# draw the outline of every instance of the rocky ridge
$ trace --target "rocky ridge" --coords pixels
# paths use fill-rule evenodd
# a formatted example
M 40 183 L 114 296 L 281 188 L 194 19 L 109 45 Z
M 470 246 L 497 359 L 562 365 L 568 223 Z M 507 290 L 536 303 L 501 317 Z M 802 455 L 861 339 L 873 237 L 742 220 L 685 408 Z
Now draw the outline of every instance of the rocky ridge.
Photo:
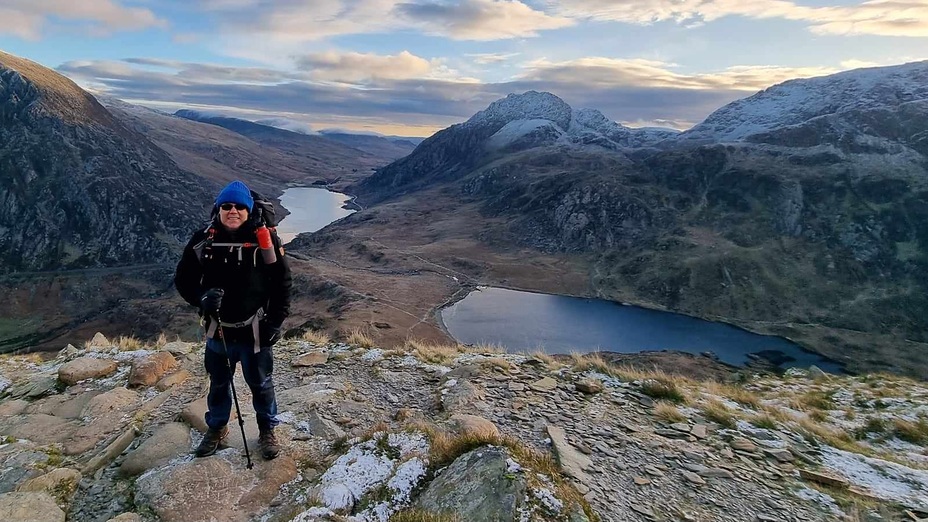
M 176 342 L 144 346 L 125 338 L 112 343 L 99 334 L 81 349 L 69 346 L 47 362 L 33 356 L 0 357 L 0 512 L 4 520 L 159 521 L 223 520 L 301 522 L 317 520 L 386 521 L 453 514 L 466 520 L 710 520 L 733 521 L 917 520 L 928 516 L 928 390 L 923 383 L 885 376 L 841 377 L 795 370 L 784 376 L 740 375 L 741 384 L 702 383 L 664 374 L 611 367 L 597 357 L 574 357 L 567 365 L 543 355 L 476 353 L 465 347 L 432 346 L 411 341 L 404 350 L 383 350 L 358 337 L 363 346 L 329 342 L 316 336 L 287 340 L 275 347 L 277 389 L 285 450 L 280 458 L 245 469 L 240 435 L 233 429 L 228 448 L 205 460 L 190 457 L 203 429 L 206 385 L 200 345 Z M 257 435 L 246 385 L 236 378 L 252 449 Z
M 30 61 L 0 52 L 0 229 L 0 271 L 34 271 L 154 263 L 175 260 L 192 225 L 201 220 L 203 201 L 208 202 L 212 187 L 177 167 L 167 154 L 143 136 L 121 125 L 103 106 L 65 77 Z

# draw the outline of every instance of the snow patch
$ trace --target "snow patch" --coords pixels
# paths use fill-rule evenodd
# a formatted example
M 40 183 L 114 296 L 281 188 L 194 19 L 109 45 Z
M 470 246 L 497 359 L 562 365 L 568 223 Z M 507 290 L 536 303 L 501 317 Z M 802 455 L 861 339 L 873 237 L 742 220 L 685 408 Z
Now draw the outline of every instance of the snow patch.
M 928 471 L 913 469 L 902 465 L 841 450 L 826 446 L 822 446 L 822 465 L 847 479 L 853 484 L 867 489 L 874 495 L 884 500 L 894 501 L 928 510 Z
M 360 357 L 361 359 L 368 362 L 373 362 L 381 360 L 384 358 L 384 350 L 377 348 L 368 351 Z

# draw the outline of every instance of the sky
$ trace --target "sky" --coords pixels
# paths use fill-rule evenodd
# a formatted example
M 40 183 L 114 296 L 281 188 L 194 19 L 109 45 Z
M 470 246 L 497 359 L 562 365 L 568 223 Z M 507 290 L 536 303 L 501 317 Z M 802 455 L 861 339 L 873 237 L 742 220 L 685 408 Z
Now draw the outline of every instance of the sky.
M 183 107 L 254 120 L 275 119 L 312 132 L 329 129 L 424 137 L 467 118 L 505 95 L 533 90 L 553 92 L 575 108 L 594 108 L 623 125 L 689 128 L 725 104 L 789 79 L 825 75 L 855 68 L 892 65 L 928 59 L 928 0 L 314 0 L 0 0 L 0 50 L 27 58 L 65 74 L 89 91 L 170 112 Z

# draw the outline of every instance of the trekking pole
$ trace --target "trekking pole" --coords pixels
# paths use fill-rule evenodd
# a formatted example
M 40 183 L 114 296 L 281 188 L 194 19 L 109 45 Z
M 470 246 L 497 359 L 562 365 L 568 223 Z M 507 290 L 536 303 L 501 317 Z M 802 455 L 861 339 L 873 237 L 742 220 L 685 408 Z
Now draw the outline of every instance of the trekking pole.
M 253 465 L 251 460 L 245 432 L 244 427 L 244 422 L 241 414 L 236 391 L 234 384 L 234 376 L 230 361 L 227 347 L 220 320 L 217 313 L 216 319 L 218 328 L 218 332 L 223 344 L 232 393 L 238 421 L 242 436 L 247 464 L 247 469 L 252 469 Z

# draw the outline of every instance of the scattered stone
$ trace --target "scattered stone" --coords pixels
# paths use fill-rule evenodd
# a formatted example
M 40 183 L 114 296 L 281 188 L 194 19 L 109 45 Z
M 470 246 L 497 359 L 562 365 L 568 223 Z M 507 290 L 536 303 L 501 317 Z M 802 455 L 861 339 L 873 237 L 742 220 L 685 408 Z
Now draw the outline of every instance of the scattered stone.
M 328 361 L 328 352 L 324 351 L 314 351 L 299 356 L 293 359 L 291 363 L 292 367 L 312 367 L 325 365 Z
M 695 473 L 685 470 L 681 472 L 686 480 L 693 484 L 700 485 L 705 485 L 706 481 L 699 475 Z
M 191 372 L 185 369 L 182 369 L 164 377 L 156 383 L 155 388 L 160 391 L 164 391 L 183 383 L 193 376 Z
M 653 466 L 649 465 L 643 468 L 646 473 L 652 476 L 659 477 L 663 477 L 664 473 Z
M 546 429 L 551 441 L 557 460 L 565 474 L 574 478 L 585 484 L 588 480 L 585 472 L 592 467 L 592 460 L 573 448 L 567 441 L 564 429 L 556 426 L 548 425 Z
M 754 443 L 747 439 L 740 437 L 734 437 L 730 444 L 730 446 L 736 450 L 752 453 L 757 452 L 758 448 Z
M 191 442 L 190 437 L 190 428 L 184 424 L 175 422 L 166 424 L 160 428 L 127 456 L 120 466 L 119 471 L 120 476 L 126 477 L 139 475 L 150 469 L 158 467 L 166 463 L 171 459 L 189 452 Z
M 834 475 L 808 470 L 804 469 L 800 469 L 799 472 L 800 477 L 808 481 L 817 483 L 842 489 L 847 489 L 849 486 L 849 482 L 845 479 Z
M 165 344 L 162 350 L 172 354 L 173 356 L 178 357 L 186 355 L 191 353 L 196 345 L 196 343 L 191 343 L 180 341 L 173 341 Z
M 590 394 L 594 394 L 602 392 L 604 388 L 603 383 L 599 379 L 589 378 L 584 378 L 577 382 L 575 386 L 577 390 L 583 393 Z
M 57 353 L 57 358 L 65 358 L 72 357 L 80 353 L 80 350 L 75 347 L 71 344 L 69 344 Z
M 475 384 L 468 380 L 459 380 L 452 386 L 445 385 L 442 389 L 441 403 L 444 411 L 451 412 L 464 409 L 476 403 L 485 399 L 485 393 L 480 386 Z
M 124 513 L 117 516 L 108 520 L 107 522 L 142 522 L 141 516 L 135 513 L 128 512 L 130 513 Z
M 112 344 L 101 332 L 97 332 L 88 344 L 87 347 L 88 350 L 93 351 L 98 350 L 104 348 L 110 348 Z
M 557 381 L 550 377 L 545 377 L 528 385 L 534 390 L 544 392 L 551 392 L 557 388 Z
M 456 433 L 463 434 L 467 434 L 495 438 L 500 436 L 499 430 L 495 424 L 488 419 L 478 416 L 462 414 L 456 414 L 451 416 L 450 421 Z
M 827 374 L 821 369 L 814 365 L 809 367 L 808 374 L 809 378 L 816 381 L 823 380 L 828 378 Z
M 691 429 L 688 423 L 674 423 L 669 426 L 672 429 L 685 433 L 689 434 Z
M 76 470 L 65 468 L 57 468 L 43 475 L 30 479 L 19 485 L 16 490 L 20 492 L 45 492 L 53 496 L 60 505 L 66 505 L 70 503 L 82 477 L 81 473 Z
M 0 520 L 7 522 L 65 522 L 65 514 L 52 496 L 45 492 L 13 492 L 0 494 Z
M 637 513 L 652 519 L 657 518 L 653 511 L 649 508 L 638 504 L 632 503 L 630 506 L 632 510 Z
M 508 385 L 508 389 L 513 392 L 521 392 L 525 390 L 525 385 L 522 383 L 514 381 L 510 381 Z
M 309 434 L 315 437 L 319 437 L 329 441 L 333 441 L 340 438 L 345 437 L 345 432 L 340 428 L 338 424 L 320 415 L 316 410 L 309 414 L 305 427 Z
M 705 439 L 707 436 L 707 426 L 703 424 L 695 424 L 691 429 L 690 433 L 698 439 Z
M 775 458 L 779 462 L 784 463 L 793 461 L 795 458 L 793 454 L 787 449 L 772 449 L 764 448 L 763 453 L 769 456 Z
M 640 486 L 652 484 L 650 480 L 646 478 L 638 476 L 635 476 L 633 479 L 635 484 Z
M 57 375 L 47 375 L 41 374 L 32 376 L 24 380 L 16 383 L 6 390 L 11 398 L 36 399 L 55 393 L 58 385 L 58 380 Z
M 176 359 L 169 352 L 161 351 L 142 358 L 134 362 L 128 378 L 128 387 L 151 386 L 158 382 L 165 373 L 176 364 Z

